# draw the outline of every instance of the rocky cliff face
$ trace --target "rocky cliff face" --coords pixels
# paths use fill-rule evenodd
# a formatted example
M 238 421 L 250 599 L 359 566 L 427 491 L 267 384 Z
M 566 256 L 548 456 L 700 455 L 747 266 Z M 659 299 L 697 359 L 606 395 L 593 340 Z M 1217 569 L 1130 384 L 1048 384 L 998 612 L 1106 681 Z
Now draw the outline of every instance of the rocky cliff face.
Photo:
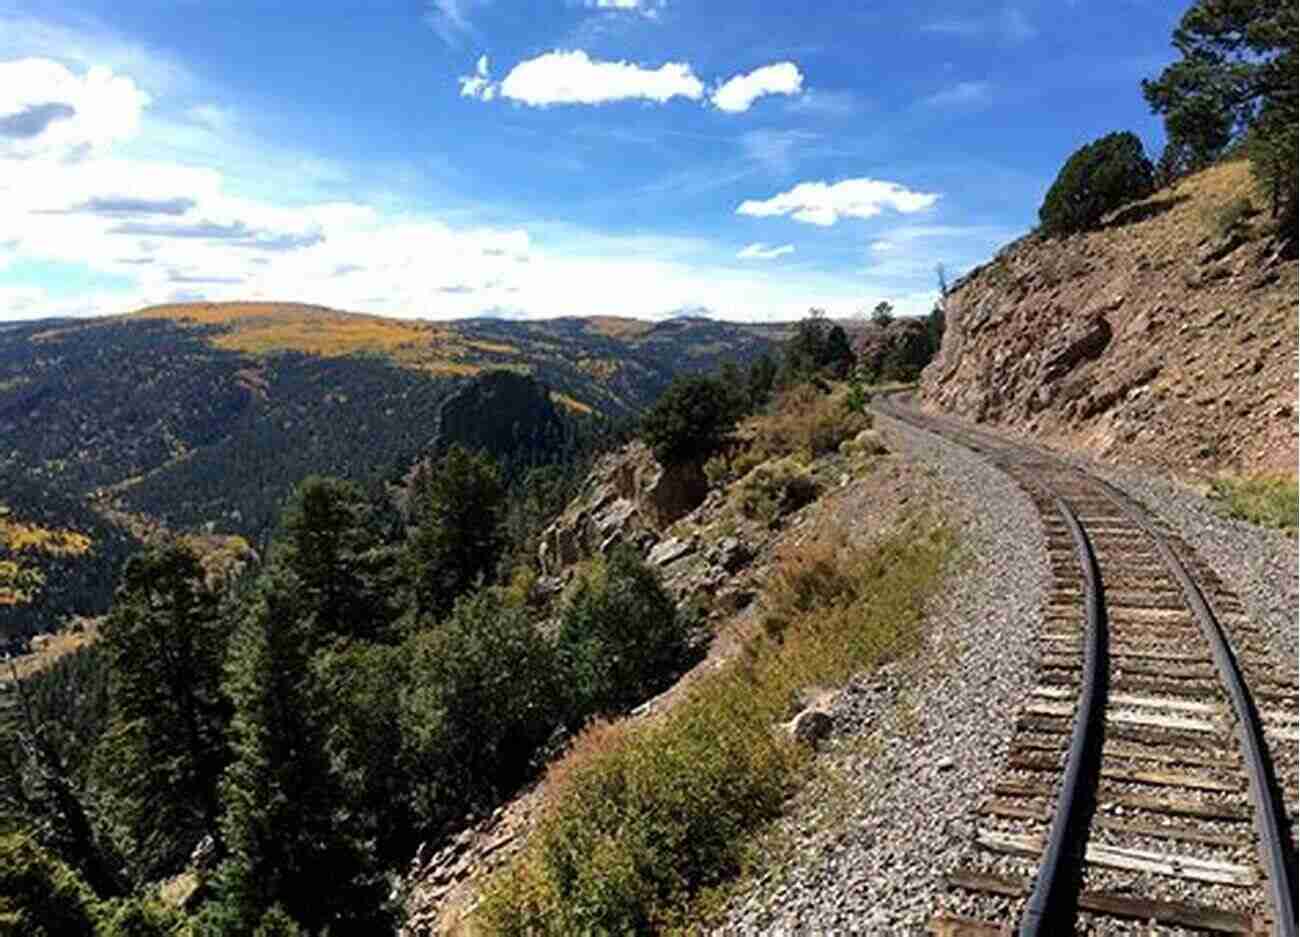
M 625 541 L 645 551 L 656 545 L 667 528 L 701 503 L 709 486 L 699 465 L 688 464 L 665 468 L 657 462 L 648 447 L 638 441 L 602 458 L 589 475 L 583 492 L 544 533 L 539 552 L 539 565 L 544 575 L 553 576 L 566 566 L 588 556 L 607 553 L 613 545 Z
M 1031 235 L 1005 248 L 993 261 L 959 280 L 948 299 L 946 332 L 940 354 L 923 374 L 920 393 L 924 407 L 1016 430 L 1111 459 L 1156 465 L 1190 476 L 1222 471 L 1294 473 L 1296 468 L 1297 265 L 1293 247 L 1269 235 L 1264 199 L 1255 193 L 1246 163 L 1217 166 L 1120 212 L 1101 229 L 1054 241 Z

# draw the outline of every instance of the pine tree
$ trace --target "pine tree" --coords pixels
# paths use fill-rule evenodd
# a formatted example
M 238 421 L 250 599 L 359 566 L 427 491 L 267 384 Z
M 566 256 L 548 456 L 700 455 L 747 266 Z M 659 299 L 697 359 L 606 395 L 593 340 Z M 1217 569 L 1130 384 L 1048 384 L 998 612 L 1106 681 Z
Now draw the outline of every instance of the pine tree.
M 101 641 L 109 656 L 111 722 L 95 753 L 95 773 L 103 790 L 109 791 L 109 811 L 137 882 L 178 871 L 201 836 L 217 832 L 219 812 L 216 786 L 228 757 L 224 736 L 229 707 L 221 691 L 222 667 L 228 627 L 219 614 L 217 597 L 204 586 L 204 573 L 195 554 L 183 544 L 175 543 L 145 550 L 127 563 L 113 608 L 103 625 Z
M 1297 197 L 1297 10 L 1294 3 L 1271 0 L 1196 0 L 1183 16 L 1171 40 L 1182 57 L 1164 69 L 1157 79 L 1142 81 L 1142 91 L 1153 112 L 1164 116 L 1167 135 L 1185 169 L 1198 169 L 1223 155 L 1235 142 L 1244 139 L 1255 170 L 1271 192 L 1274 216 L 1294 217 Z
M 497 464 L 485 453 L 473 453 L 454 443 L 429 476 L 420 501 L 412 506 L 415 526 L 406 546 L 405 563 L 408 577 L 414 586 L 418 611 L 441 617 L 450 610 L 456 598 L 490 574 L 504 546 L 502 523 L 504 516 L 506 490 Z
M 327 634 L 316 626 L 315 597 L 293 570 L 275 564 L 263 575 L 258 595 L 236 632 L 229 655 L 226 688 L 235 707 L 229 736 L 234 759 L 222 777 L 223 831 L 227 855 L 218 873 L 217 898 L 205 914 L 205 928 L 213 934 L 251 935 L 275 905 L 310 934 L 376 932 L 389 925 L 384 884 L 327 755 L 326 742 L 330 703 L 313 678 L 312 657 Z

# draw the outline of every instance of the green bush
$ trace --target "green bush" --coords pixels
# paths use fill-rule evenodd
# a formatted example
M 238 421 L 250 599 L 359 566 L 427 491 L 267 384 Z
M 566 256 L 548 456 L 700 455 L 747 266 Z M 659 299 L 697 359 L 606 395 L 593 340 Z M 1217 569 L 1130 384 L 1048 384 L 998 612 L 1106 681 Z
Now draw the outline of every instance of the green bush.
M 663 689 L 680 670 L 687 657 L 687 623 L 660 584 L 656 575 L 630 546 L 620 544 L 604 562 L 594 563 L 562 609 L 557 647 L 571 690 L 569 724 L 579 724 L 592 714 L 615 712 L 636 705 Z
M 1039 216 L 1043 231 L 1051 235 L 1067 234 L 1092 227 L 1107 213 L 1127 203 L 1150 195 L 1154 189 L 1153 167 L 1144 153 L 1141 141 L 1128 131 L 1109 134 L 1079 149 L 1068 159 L 1047 194 L 1039 210 Z
M 677 377 L 642 418 L 641 436 L 660 462 L 666 465 L 704 459 L 716 449 L 724 435 L 730 431 L 744 411 L 747 403 L 744 390 L 713 377 Z
M 1213 483 L 1211 497 L 1226 515 L 1263 526 L 1291 530 L 1297 529 L 1300 512 L 1300 499 L 1296 479 L 1263 477 L 1250 479 L 1225 478 L 1216 479 Z
M 1248 196 L 1238 195 L 1227 202 L 1204 209 L 1203 220 L 1215 238 L 1222 238 L 1243 227 L 1256 212 Z
M 403 647 L 410 677 L 400 691 L 399 715 L 404 773 L 415 816 L 427 829 L 471 811 L 495 807 L 501 796 L 511 792 L 529 771 L 532 758 L 560 720 L 562 698 L 554 653 L 522 607 L 507 605 L 495 590 L 485 590 L 458 601 L 448 620 L 409 639 Z
M 784 641 L 755 641 L 741 655 L 691 685 L 687 697 L 658 720 L 594 725 L 579 737 L 572 752 L 549 775 L 546 809 L 524 852 L 490 882 L 477 915 L 484 934 L 496 937 L 558 937 L 573 934 L 640 934 L 673 926 L 702 924 L 689 903 L 700 890 L 721 883 L 739 872 L 748 838 L 774 817 L 801 780 L 807 752 L 772 726 L 788 717 L 789 700 L 802 687 L 840 683 L 851 675 L 915 644 L 924 600 L 936 587 L 951 541 L 942 526 L 908 526 L 869 552 L 851 547 L 842 537 L 807 545 L 782 561 L 764 607 L 788 620 Z
M 72 869 L 41 848 L 26 834 L 12 833 L 0 836 L 0 937 L 93 937 L 95 918 L 94 895 Z
M 168 907 L 158 900 L 135 897 L 114 904 L 105 911 L 95 937 L 180 937 L 187 932 L 187 921 L 184 915 L 175 909 Z
M 817 495 L 817 485 L 807 469 L 790 456 L 769 461 L 756 466 L 739 482 L 733 494 L 733 503 L 740 513 L 752 519 L 759 519 L 771 524 L 782 516 L 811 502 Z

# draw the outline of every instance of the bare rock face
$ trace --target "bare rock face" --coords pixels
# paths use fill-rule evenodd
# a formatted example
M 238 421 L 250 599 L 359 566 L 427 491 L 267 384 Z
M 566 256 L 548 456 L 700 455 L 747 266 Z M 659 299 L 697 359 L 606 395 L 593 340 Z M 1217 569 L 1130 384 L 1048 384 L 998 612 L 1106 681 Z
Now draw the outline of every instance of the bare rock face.
M 923 373 L 919 395 L 925 408 L 1034 435 L 1049 442 L 1114 460 L 1144 463 L 1194 477 L 1219 471 L 1295 473 L 1297 437 L 1295 407 L 1297 263 L 1272 235 L 1265 212 L 1227 233 L 1214 230 L 1215 210 L 1251 191 L 1246 163 L 1216 166 L 1127 209 L 1097 230 L 1053 241 L 1032 235 L 1006 246 L 994 260 L 957 281 L 946 302 L 947 327 L 939 354 Z
M 698 506 L 708 492 L 707 482 L 700 466 L 693 464 L 666 467 L 657 462 L 648 447 L 638 440 L 599 460 L 588 479 L 586 489 L 544 533 L 537 560 L 544 575 L 554 575 L 585 556 L 605 553 L 623 541 L 646 551 L 659 541 L 667 528 Z M 665 564 L 685 554 L 680 551 L 669 559 L 659 558 Z

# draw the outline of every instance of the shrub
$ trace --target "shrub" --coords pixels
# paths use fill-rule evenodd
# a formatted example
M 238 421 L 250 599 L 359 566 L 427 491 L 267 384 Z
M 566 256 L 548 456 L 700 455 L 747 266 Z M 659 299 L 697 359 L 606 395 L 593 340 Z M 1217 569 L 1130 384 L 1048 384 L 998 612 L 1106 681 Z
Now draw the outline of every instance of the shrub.
M 717 487 L 723 484 L 731 477 L 731 467 L 728 461 L 724 456 L 718 455 L 710 458 L 706 461 L 703 468 L 707 481 L 711 487 Z
M 471 811 L 495 806 L 503 794 L 511 792 L 531 770 L 531 759 L 559 721 L 561 688 L 556 681 L 556 657 L 523 608 L 507 606 L 494 590 L 486 590 L 458 601 L 449 620 L 410 639 L 403 648 L 411 676 L 399 693 L 399 716 L 403 749 L 401 757 L 411 790 L 415 816 L 428 827 Z
M 1218 505 L 1220 510 L 1228 516 L 1264 526 L 1292 530 L 1297 529 L 1300 512 L 1300 497 L 1295 479 L 1262 477 L 1250 479 L 1225 478 L 1216 479 L 1213 483 L 1211 497 Z
M 22 833 L 0 835 L 0 934 L 28 937 L 90 937 L 94 934 L 94 900 L 91 891 L 72 869 L 41 848 L 28 836 Z
M 774 524 L 780 517 L 809 503 L 817 498 L 817 485 L 808 470 L 792 458 L 786 457 L 765 462 L 751 470 L 738 484 L 733 495 L 733 503 L 744 516 Z
M 630 546 L 619 545 L 605 562 L 594 564 L 575 588 L 562 610 L 557 648 L 571 689 L 570 724 L 579 724 L 590 714 L 615 712 L 639 703 L 666 687 L 687 660 L 687 623 L 659 583 L 657 576 Z
M 822 454 L 835 451 L 840 443 L 872 425 L 869 413 L 849 411 L 839 395 L 822 393 L 809 383 L 790 387 L 780 395 L 772 412 L 755 418 L 752 422 L 755 432 L 753 449 L 765 459 L 777 456 L 797 454 L 806 459 L 813 459 Z M 733 468 L 740 473 L 733 460 Z
M 1202 219 L 1215 238 L 1223 238 L 1244 226 L 1255 213 L 1250 198 L 1240 194 L 1225 203 L 1204 208 Z
M 166 906 L 158 900 L 135 897 L 116 903 L 106 912 L 95 937 L 178 937 L 185 933 L 186 919 L 182 913 Z
M 764 601 L 790 619 L 784 643 L 756 641 L 749 651 L 692 684 L 687 698 L 657 721 L 590 726 L 550 777 L 543 817 L 524 851 L 489 883 L 477 917 L 486 934 L 516 936 L 646 933 L 670 925 L 700 923 L 687 904 L 700 891 L 737 873 L 747 838 L 780 813 L 782 803 L 797 788 L 807 753 L 771 727 L 785 717 L 789 700 L 801 687 L 838 682 L 909 645 L 916 635 L 923 601 L 937 582 L 950 541 L 941 527 L 904 529 L 871 551 L 851 548 L 841 536 L 811 546 L 812 561 L 793 554 L 781 560 L 788 582 Z
M 1107 213 L 1129 202 L 1150 195 L 1154 188 L 1153 166 L 1146 157 L 1140 140 L 1129 131 L 1109 134 L 1079 149 L 1068 159 L 1050 188 L 1039 210 L 1040 221 L 1045 234 L 1060 235 L 1086 229 L 1094 225 Z
M 745 408 L 744 391 L 717 378 L 692 376 L 675 378 L 670 386 L 655 402 L 642 419 L 641 436 L 661 463 L 668 465 L 706 458 L 717 448 L 723 436 L 732 429 Z

